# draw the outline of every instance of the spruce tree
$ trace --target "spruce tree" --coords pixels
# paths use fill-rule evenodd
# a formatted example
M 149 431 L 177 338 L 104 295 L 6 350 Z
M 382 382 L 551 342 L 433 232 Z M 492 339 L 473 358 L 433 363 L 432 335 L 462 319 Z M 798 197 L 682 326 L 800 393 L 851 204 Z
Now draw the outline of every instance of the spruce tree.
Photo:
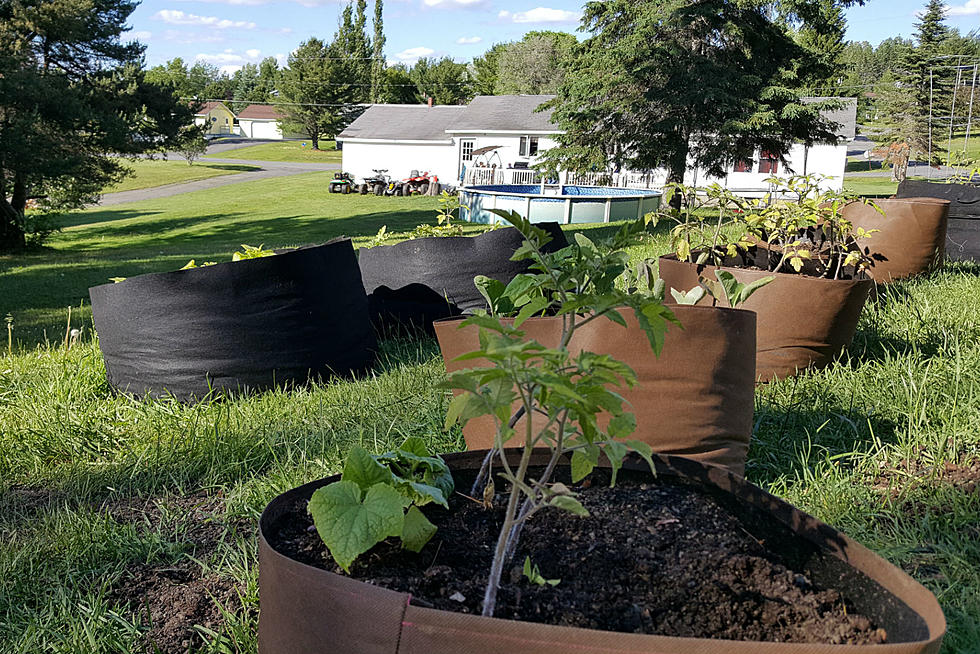
M 72 209 L 94 201 L 103 188 L 125 176 L 126 170 L 119 158 L 178 144 L 182 128 L 192 122 L 192 108 L 178 98 L 174 85 L 149 82 L 142 66 L 143 45 L 122 37 L 137 3 L 129 0 L 96 0 L 89 2 L 51 2 L 47 0 L 21 0 L 17 2 L 0 2 L 0 250 L 14 249 L 25 245 L 26 207 L 31 198 L 50 211 Z
M 893 173 L 894 180 L 901 181 L 906 178 L 909 159 L 922 159 L 938 165 L 943 150 L 931 137 L 931 118 L 933 106 L 943 106 L 943 95 L 933 82 L 931 71 L 936 64 L 935 58 L 947 32 L 944 22 L 946 8 L 942 0 L 929 0 L 924 11 L 916 25 L 915 46 L 904 51 L 899 66 L 900 73 L 893 88 L 880 88 L 879 109 L 882 115 L 883 130 L 880 140 L 892 150 L 901 151 L 904 155 L 895 159 Z

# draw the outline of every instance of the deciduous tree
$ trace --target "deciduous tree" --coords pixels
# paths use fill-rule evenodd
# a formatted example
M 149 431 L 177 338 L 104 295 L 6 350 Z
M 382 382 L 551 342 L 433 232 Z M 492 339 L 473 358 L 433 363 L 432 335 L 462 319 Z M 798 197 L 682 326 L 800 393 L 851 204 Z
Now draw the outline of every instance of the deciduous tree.
M 561 147 L 546 152 L 546 166 L 583 170 L 627 167 L 634 170 L 667 169 L 669 181 L 681 181 L 691 163 L 713 175 L 724 175 L 731 161 L 751 158 L 758 149 L 783 157 L 795 141 L 807 144 L 836 140 L 835 127 L 819 113 L 828 106 L 802 102 L 794 75 L 809 54 L 793 40 L 785 24 L 773 19 L 771 3 L 754 3 L 747 0 L 702 0 L 698 2 L 635 2 L 631 0 L 610 0 L 586 4 L 582 28 L 593 35 L 578 47 L 557 98 L 551 104 L 554 118 L 565 134 L 557 136 Z

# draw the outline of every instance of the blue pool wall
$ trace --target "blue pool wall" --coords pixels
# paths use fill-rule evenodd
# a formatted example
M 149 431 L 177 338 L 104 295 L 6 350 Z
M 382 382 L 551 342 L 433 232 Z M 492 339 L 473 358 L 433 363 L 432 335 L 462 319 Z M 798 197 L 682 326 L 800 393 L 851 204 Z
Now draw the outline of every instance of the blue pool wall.
M 534 222 L 585 223 L 605 222 L 606 217 L 606 206 L 609 205 L 609 221 L 633 219 L 658 209 L 660 205 L 661 195 L 659 191 L 610 187 L 565 185 L 561 187 L 561 195 L 552 194 L 540 195 L 540 185 L 481 185 L 464 187 L 460 191 L 460 203 L 465 209 L 463 217 L 468 221 L 487 224 L 500 221 L 499 217 L 492 213 L 490 209 L 512 210 Z

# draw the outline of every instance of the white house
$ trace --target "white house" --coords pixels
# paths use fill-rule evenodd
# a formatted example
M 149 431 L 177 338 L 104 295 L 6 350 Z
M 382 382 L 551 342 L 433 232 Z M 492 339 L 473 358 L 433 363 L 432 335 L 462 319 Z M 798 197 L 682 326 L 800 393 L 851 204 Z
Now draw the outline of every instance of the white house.
M 553 97 L 542 95 L 505 95 L 501 96 L 478 96 L 467 106 L 372 105 L 336 138 L 342 143 L 344 170 L 358 177 L 370 176 L 373 169 L 387 169 L 392 178 L 405 178 L 412 170 L 427 171 L 436 175 L 443 184 L 530 184 L 538 181 L 531 167 L 537 162 L 539 154 L 556 144 L 555 136 L 561 133 L 551 121 L 551 111 L 535 111 L 540 105 Z M 844 108 L 827 115 L 838 127 L 838 143 L 806 147 L 801 144 L 793 146 L 783 162 L 760 151 L 751 161 L 735 162 L 726 178 L 714 179 L 693 168 L 688 171 L 684 181 L 689 184 L 708 184 L 716 181 L 740 193 L 750 195 L 766 191 L 765 179 L 775 175 L 820 174 L 830 178 L 827 185 L 838 189 L 842 186 L 848 144 L 855 136 L 856 100 L 848 99 Z M 569 181 L 627 186 L 661 187 L 666 176 L 663 170 L 609 173 L 567 174 Z
M 435 174 L 442 183 L 458 185 L 467 169 L 472 175 L 481 169 L 486 173 L 484 181 L 491 182 L 490 172 L 511 169 L 518 176 L 534 177 L 528 168 L 538 161 L 538 154 L 555 145 L 553 138 L 558 131 L 550 122 L 550 112 L 535 113 L 535 109 L 552 96 L 528 95 L 478 96 L 469 105 L 372 105 L 336 137 L 342 144 L 344 170 L 360 177 L 369 176 L 373 169 L 387 169 L 392 178 L 404 178 L 413 170 Z

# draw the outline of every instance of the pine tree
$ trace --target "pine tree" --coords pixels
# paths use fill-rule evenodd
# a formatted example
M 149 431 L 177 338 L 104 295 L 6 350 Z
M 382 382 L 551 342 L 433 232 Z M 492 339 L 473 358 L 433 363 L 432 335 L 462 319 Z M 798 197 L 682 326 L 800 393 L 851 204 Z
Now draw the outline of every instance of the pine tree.
M 822 0 L 816 20 L 810 21 L 801 25 L 796 36 L 796 42 L 809 52 L 806 68 L 800 72 L 801 84 L 808 94 L 820 96 L 841 95 L 840 91 L 830 90 L 840 85 L 846 74 L 843 56 L 846 47 L 845 36 L 847 24 L 843 9 L 831 0 Z M 842 89 L 844 95 L 850 95 L 847 89 Z
M 933 106 L 941 106 L 942 96 L 933 84 L 931 69 L 939 48 L 947 33 L 944 23 L 946 8 L 942 0 L 929 0 L 920 19 L 916 24 L 915 47 L 906 49 L 900 63 L 900 72 L 894 91 L 886 86 L 881 89 L 882 96 L 878 104 L 884 128 L 880 139 L 891 149 L 898 149 L 909 155 L 898 158 L 893 169 L 893 176 L 898 181 L 905 180 L 909 159 L 926 159 L 931 164 L 938 164 L 942 150 L 932 139 L 930 120 Z
M 54 211 L 76 208 L 94 200 L 104 187 L 122 178 L 126 171 L 119 158 L 178 144 L 181 129 L 192 121 L 191 108 L 177 97 L 175 86 L 149 82 L 142 66 L 143 45 L 121 38 L 137 3 L 129 0 L 99 0 L 95 2 L 51 2 L 39 0 L 22 0 L 18 2 L 0 2 L 0 251 L 25 245 L 26 209 L 29 198 L 37 200 L 42 208 Z
M 371 102 L 380 102 L 385 90 L 385 65 L 383 51 L 385 40 L 383 28 L 383 0 L 375 0 L 373 24 L 374 34 L 372 42 L 371 95 Z

